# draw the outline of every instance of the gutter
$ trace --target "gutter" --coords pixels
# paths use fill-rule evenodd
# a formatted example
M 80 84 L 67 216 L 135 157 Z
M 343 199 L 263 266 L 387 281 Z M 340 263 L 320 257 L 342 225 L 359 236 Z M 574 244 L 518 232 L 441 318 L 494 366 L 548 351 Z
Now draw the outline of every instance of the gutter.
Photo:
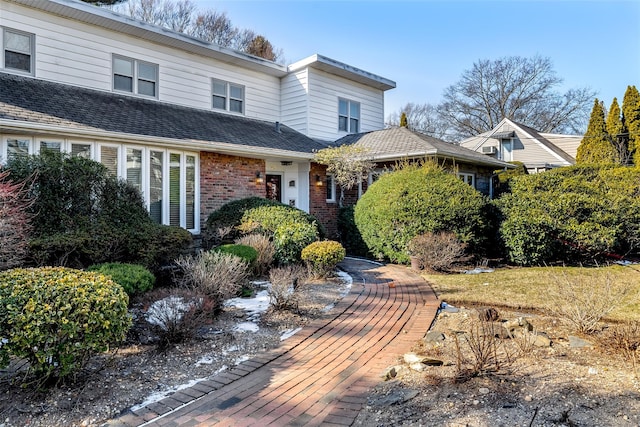
M 309 161 L 313 159 L 313 153 L 304 153 L 296 151 L 241 145 L 221 142 L 177 139 L 135 134 L 122 133 L 107 131 L 82 128 L 74 128 L 45 124 L 36 124 L 29 122 L 0 119 L 0 131 L 7 133 L 34 134 L 59 135 L 65 137 L 71 136 L 98 139 L 103 141 L 140 143 L 171 147 L 179 147 L 193 151 L 210 151 L 236 155 L 252 158 L 268 158 L 275 157 Z

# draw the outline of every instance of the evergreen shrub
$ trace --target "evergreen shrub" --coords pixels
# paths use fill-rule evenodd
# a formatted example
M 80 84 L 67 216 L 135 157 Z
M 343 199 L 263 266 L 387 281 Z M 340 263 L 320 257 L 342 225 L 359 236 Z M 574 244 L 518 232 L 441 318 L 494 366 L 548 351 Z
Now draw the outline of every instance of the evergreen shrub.
M 113 281 L 122 287 L 126 293 L 130 296 L 143 293 L 152 289 L 155 283 L 155 276 L 146 268 L 140 265 L 121 263 L 105 263 L 89 266 L 88 271 L 94 271 L 111 277 Z
M 153 222 L 147 211 L 141 194 L 135 187 L 111 175 L 103 165 L 89 159 L 59 153 L 45 152 L 40 155 L 15 157 L 9 160 L 7 167 L 14 179 L 23 181 L 33 176 L 29 195 L 34 200 L 30 208 L 33 229 L 29 243 L 29 257 L 39 265 L 61 265 L 82 268 L 98 263 L 121 261 L 141 264 L 154 269 L 188 248 L 192 242 L 189 231 L 159 225 Z
M 368 247 L 363 240 L 354 220 L 354 215 L 355 205 L 351 205 L 339 208 L 337 222 L 338 232 L 340 241 L 348 254 L 356 256 L 366 257 L 369 253 Z
M 367 191 L 356 204 L 354 215 L 356 224 L 371 253 L 380 258 L 387 258 L 394 262 L 408 263 L 407 243 L 416 235 L 428 232 L 449 231 L 454 233 L 461 242 L 467 244 L 471 254 L 482 249 L 487 228 L 486 208 L 487 204 L 485 197 L 451 173 L 433 162 L 406 165 L 395 171 L 382 175 Z
M 229 254 L 237 256 L 242 259 L 251 267 L 256 261 L 258 256 L 257 250 L 251 246 L 239 244 L 226 244 L 213 249 L 220 252 Z
M 511 262 L 523 265 L 533 265 L 558 261 L 567 262 L 582 262 L 586 259 L 595 260 L 610 256 L 619 257 L 637 254 L 640 243 L 640 167 L 595 166 L 591 165 L 561 168 L 538 174 L 520 177 L 513 180 L 510 193 L 499 199 L 496 204 L 501 210 L 504 219 L 499 230 Z
M 89 272 L 59 267 L 36 268 L 8 270 L 0 274 L 0 340 L 0 367 L 7 366 L 9 356 L 26 359 L 29 363 L 31 372 L 41 380 L 66 377 L 82 368 L 93 354 L 105 351 L 123 340 L 131 322 L 127 309 L 128 297 L 124 290 L 108 277 L 96 272 Z
M 283 205 L 277 206 L 264 206 L 251 209 L 244 213 L 240 227 L 243 232 L 256 232 L 264 234 L 272 238 L 276 249 L 275 259 L 282 264 L 288 264 L 300 261 L 300 255 L 303 248 L 321 236 L 317 220 L 312 216 L 298 209 Z
M 308 265 L 311 272 L 318 277 L 325 277 L 333 271 L 339 262 L 345 258 L 346 252 L 344 248 L 339 242 L 327 240 L 328 241 L 317 241 L 310 244 L 303 249 L 301 255 L 301 259 Z

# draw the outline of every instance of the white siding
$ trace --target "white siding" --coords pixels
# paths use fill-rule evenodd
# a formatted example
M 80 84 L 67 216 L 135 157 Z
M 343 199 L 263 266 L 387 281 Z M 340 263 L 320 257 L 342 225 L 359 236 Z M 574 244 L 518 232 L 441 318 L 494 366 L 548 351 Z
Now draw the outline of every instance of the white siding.
M 111 60 L 113 53 L 160 65 L 158 86 L 159 100 L 180 105 L 204 109 L 211 109 L 211 78 L 217 78 L 245 86 L 245 116 L 270 121 L 280 120 L 280 82 L 278 78 L 243 68 L 138 39 L 116 32 L 47 14 L 33 9 L 3 2 L 0 17 L 0 25 L 36 34 L 36 59 L 35 76 L 40 79 L 108 91 L 112 90 Z
M 382 129 L 384 125 L 384 91 L 373 88 L 315 69 L 309 69 L 308 83 L 309 91 L 309 123 L 308 136 L 319 139 L 330 141 L 334 141 L 347 134 L 338 130 L 338 99 L 342 98 L 360 103 L 360 132 L 365 132 Z
M 308 68 L 300 71 L 290 74 L 282 79 L 281 86 L 281 118 L 283 123 L 292 128 L 304 134 L 308 132 L 309 89 L 308 84 Z

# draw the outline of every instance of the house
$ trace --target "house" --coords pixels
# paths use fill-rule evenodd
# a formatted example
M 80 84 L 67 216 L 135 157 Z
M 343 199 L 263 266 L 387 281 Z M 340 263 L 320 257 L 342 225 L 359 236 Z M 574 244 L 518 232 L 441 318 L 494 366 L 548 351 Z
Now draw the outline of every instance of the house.
M 252 196 L 270 197 L 316 215 L 331 234 L 335 234 L 337 212 L 334 185 L 317 185 L 332 180 L 323 166 L 313 163 L 314 152 L 348 135 L 369 133 L 384 128 L 384 95 L 396 82 L 321 55 L 315 55 L 285 66 L 135 20 L 77 0 L 0 0 L 0 164 L 12 156 L 54 150 L 94 159 L 140 190 L 152 218 L 159 223 L 183 227 L 199 235 L 209 214 L 231 200 Z M 497 161 L 478 154 L 475 160 L 484 164 Z M 466 178 L 483 187 L 481 178 Z
M 492 130 L 464 140 L 460 142 L 461 146 L 493 158 L 509 162 L 515 161 L 523 163 L 530 173 L 535 173 L 559 167 L 573 165 L 578 147 L 582 139 L 582 135 L 569 135 L 545 133 L 541 133 L 529 127 L 505 118 Z
M 317 215 L 330 203 L 310 180 L 312 170 L 324 174 L 322 169 L 311 163 L 314 151 L 349 133 L 381 129 L 384 122 L 384 92 L 395 87 L 395 82 L 317 54 L 287 66 L 228 49 L 114 13 L 76 0 L 0 0 L 0 164 L 13 155 L 51 150 L 63 151 L 97 160 L 141 190 L 150 213 L 157 222 L 185 227 L 197 235 L 210 212 L 231 200 L 251 196 L 270 197 Z M 321 218 L 327 225 L 332 218 Z
M 486 156 L 474 151 L 408 129 L 404 127 L 394 127 L 386 129 L 347 135 L 337 141 L 336 144 L 341 145 L 345 144 L 363 147 L 377 164 L 378 174 L 385 168 L 393 167 L 395 163 L 406 160 L 410 161 L 430 158 L 436 160 L 445 167 L 453 169 L 459 178 L 479 191 L 489 196 L 492 194 L 493 182 L 496 170 L 514 168 L 513 165 L 492 157 Z M 376 175 L 371 175 L 368 180 L 368 184 L 372 183 Z

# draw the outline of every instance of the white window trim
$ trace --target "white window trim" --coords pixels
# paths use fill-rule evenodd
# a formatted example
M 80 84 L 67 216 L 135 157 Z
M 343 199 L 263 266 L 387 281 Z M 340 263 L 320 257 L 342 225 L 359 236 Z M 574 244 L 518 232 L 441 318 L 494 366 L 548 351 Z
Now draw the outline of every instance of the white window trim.
M 138 96 L 150 99 L 159 99 L 159 90 L 160 86 L 159 81 L 159 65 L 148 61 L 140 60 L 122 55 L 116 54 L 112 54 L 111 67 L 111 73 L 112 91 L 118 93 Z M 115 69 L 114 64 L 116 58 L 132 62 L 132 70 L 133 74 L 132 79 L 132 91 L 120 90 L 115 88 Z M 155 67 L 155 93 L 153 96 L 139 93 L 139 86 L 138 84 L 139 80 L 149 81 L 139 77 L 139 64 L 142 63 Z
M 8 27 L 0 26 L 0 45 L 1 51 L 0 64 L 0 68 L 8 72 L 18 74 L 34 76 L 35 74 L 35 34 L 23 31 Z M 5 35 L 6 31 L 30 37 L 30 71 L 28 72 L 23 70 L 12 68 L 6 67 L 5 60 Z
M 331 188 L 333 197 L 331 198 L 326 199 L 327 204 L 328 203 L 335 203 L 337 199 L 336 190 L 336 185 L 335 178 L 333 174 L 327 174 L 326 177 L 326 182 L 327 188 Z
M 360 102 L 340 97 L 338 100 L 338 131 L 348 133 L 359 133 L 361 128 L 361 119 L 362 113 L 361 108 L 362 106 Z M 345 130 L 340 129 L 340 117 L 345 117 L 340 114 L 340 102 L 347 102 L 347 112 L 346 119 L 347 129 Z M 351 121 L 352 117 L 351 114 L 351 104 L 358 104 L 359 116 L 357 117 L 358 129 L 355 130 L 351 129 Z
M 217 111 L 225 111 L 233 114 L 244 115 L 246 108 L 246 88 L 244 85 L 231 82 L 222 79 L 216 78 L 211 78 L 211 106 L 212 110 Z M 213 103 L 214 96 L 222 97 L 222 94 L 214 94 L 214 83 L 216 82 L 225 85 L 225 108 L 218 108 L 214 107 L 214 101 Z M 231 97 L 231 86 L 239 87 L 242 91 L 242 98 Z M 231 110 L 231 100 L 239 100 L 242 104 L 242 108 L 240 112 Z
M 464 183 L 469 184 L 472 188 L 476 188 L 476 183 L 475 174 L 473 173 L 462 172 L 458 172 L 457 175 Z M 468 182 L 469 177 L 471 179 L 471 183 Z
M 169 224 L 169 188 L 170 182 L 169 178 L 170 158 L 171 153 L 180 154 L 180 226 L 186 229 L 187 217 L 187 207 L 186 203 L 187 191 L 186 175 L 187 171 L 187 156 L 194 157 L 194 198 L 193 207 L 194 215 L 193 224 L 194 228 L 187 230 L 195 234 L 200 233 L 200 157 L 198 152 L 174 150 L 153 146 L 145 146 L 113 142 L 99 142 L 88 140 L 50 138 L 46 136 L 41 137 L 7 134 L 0 137 L 0 164 L 6 164 L 8 153 L 8 140 L 14 139 L 25 140 L 29 142 L 28 154 L 34 154 L 39 152 L 40 141 L 55 142 L 61 143 L 61 151 L 71 154 L 71 144 L 91 145 L 91 159 L 101 163 L 101 147 L 117 148 L 117 177 L 126 181 L 127 175 L 126 158 L 127 148 L 142 150 L 141 191 L 145 206 L 148 212 L 151 206 L 148 198 L 150 181 L 149 172 L 150 151 L 163 152 L 163 165 L 162 170 L 163 178 L 162 189 L 163 193 L 162 206 L 162 224 Z

